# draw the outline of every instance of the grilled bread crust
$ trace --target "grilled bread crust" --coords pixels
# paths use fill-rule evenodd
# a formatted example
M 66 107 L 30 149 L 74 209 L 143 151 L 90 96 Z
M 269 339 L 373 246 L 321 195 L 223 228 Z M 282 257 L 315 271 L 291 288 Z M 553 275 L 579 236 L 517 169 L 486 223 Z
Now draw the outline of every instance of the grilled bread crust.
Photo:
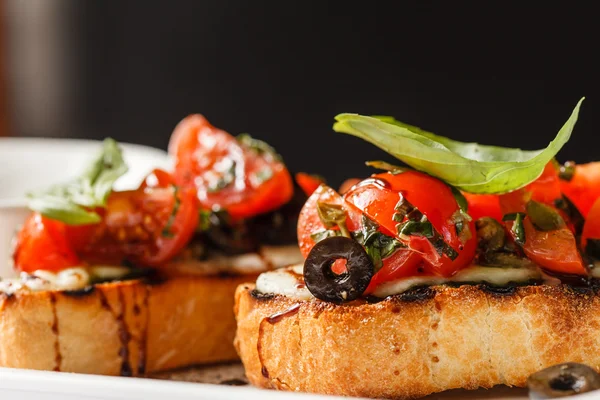
M 451 389 L 467 389 L 488 388 L 498 385 L 524 387 L 529 374 L 554 364 L 571 361 L 585 363 L 600 370 L 600 298 L 597 288 L 575 289 L 567 285 L 551 286 L 546 285 L 518 287 L 496 290 L 483 285 L 441 286 L 419 289 L 375 303 L 362 302 L 340 305 L 319 301 L 297 301 L 283 296 L 257 294 L 252 283 L 239 286 L 236 292 L 235 311 L 238 327 L 235 343 L 250 382 L 259 387 L 293 391 L 378 398 L 410 399 Z
M 12 295 L 0 294 L 0 367 L 21 368 L 107 375 L 142 376 L 151 373 L 196 364 L 238 360 L 233 341 L 236 327 L 233 312 L 234 288 L 251 277 L 245 276 L 179 276 L 153 282 L 137 280 L 98 284 L 77 292 L 57 291 L 43 291 L 39 292 L 19 291 Z

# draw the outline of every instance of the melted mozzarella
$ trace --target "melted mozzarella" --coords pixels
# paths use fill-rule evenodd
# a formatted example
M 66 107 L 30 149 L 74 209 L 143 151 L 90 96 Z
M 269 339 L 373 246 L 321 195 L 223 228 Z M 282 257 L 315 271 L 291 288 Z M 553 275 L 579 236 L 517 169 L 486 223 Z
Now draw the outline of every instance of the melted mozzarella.
M 303 265 L 295 265 L 295 266 L 280 269 L 261 274 L 258 278 L 256 284 L 257 290 L 263 293 L 269 293 L 282 295 L 302 300 L 310 300 L 313 296 L 304 284 L 303 273 Z
M 544 277 L 538 268 L 497 268 L 474 265 L 461 271 L 451 278 L 427 277 L 411 277 L 385 283 L 378 287 L 373 294 L 380 298 L 402 293 L 414 287 L 438 285 L 446 283 L 486 283 L 497 286 L 504 286 L 512 282 L 518 283 L 533 280 L 543 279 Z M 296 265 L 291 267 L 263 273 L 257 278 L 256 288 L 259 292 L 277 294 L 300 300 L 306 300 L 314 298 L 310 292 L 305 286 L 302 276 L 303 265 Z

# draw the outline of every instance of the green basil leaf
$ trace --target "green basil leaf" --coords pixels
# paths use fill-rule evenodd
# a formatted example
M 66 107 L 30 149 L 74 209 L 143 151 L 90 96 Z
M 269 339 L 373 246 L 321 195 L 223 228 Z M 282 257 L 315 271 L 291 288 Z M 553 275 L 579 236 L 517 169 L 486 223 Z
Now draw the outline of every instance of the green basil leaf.
M 114 182 L 129 170 L 125 163 L 120 149 L 117 142 L 110 138 L 106 138 L 103 143 L 102 150 L 79 177 L 69 182 L 52 186 L 48 189 L 27 194 L 29 208 L 40 213 L 45 216 L 72 225 L 78 225 L 96 223 L 100 221 L 100 216 L 95 212 L 89 209 L 103 208 L 112 189 Z
M 581 98 L 569 118 L 555 137 L 545 149 L 529 151 L 519 149 L 460 142 L 422 130 L 389 117 L 371 117 L 348 113 L 336 115 L 333 131 L 353 135 L 368 141 L 412 167 L 436 177 L 461 190 L 472 193 L 506 193 L 520 188 L 535 180 L 541 175 L 546 164 L 551 161 L 569 139 L 576 123 L 582 101 L 586 98 Z
M 311 239 L 316 243 L 317 243 L 327 238 L 337 236 L 341 236 L 341 232 L 337 230 L 333 230 L 329 229 L 330 230 L 325 230 L 317 232 L 314 233 L 310 235 Z
M 462 193 L 462 192 L 455 187 L 450 185 L 451 190 L 454 197 L 457 202 L 458 205 L 461 210 L 466 213 L 468 212 L 468 202 L 467 200 Z

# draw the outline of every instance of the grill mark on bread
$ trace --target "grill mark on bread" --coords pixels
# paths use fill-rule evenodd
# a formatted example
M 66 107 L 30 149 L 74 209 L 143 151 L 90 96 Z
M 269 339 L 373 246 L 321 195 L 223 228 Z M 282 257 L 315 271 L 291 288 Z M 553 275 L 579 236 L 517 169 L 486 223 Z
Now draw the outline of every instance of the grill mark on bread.
M 95 290 L 95 286 L 93 285 L 89 285 L 81 289 L 72 290 L 68 290 L 62 291 L 63 294 L 67 296 L 74 297 L 78 298 L 87 296 L 92 294 Z
M 62 355 L 60 350 L 59 333 L 58 319 L 56 307 L 56 298 L 55 293 L 50 292 L 49 297 L 52 310 L 53 318 L 51 329 L 55 337 L 54 345 L 55 351 L 55 367 L 52 369 L 55 371 L 61 371 Z
M 115 289 L 117 292 L 121 310 L 118 314 L 112 308 L 108 302 L 106 296 L 102 290 L 98 290 L 101 306 L 111 313 L 117 324 L 118 328 L 118 334 L 121 345 L 118 354 L 121 359 L 120 376 L 132 376 L 132 369 L 129 360 L 129 347 L 130 335 L 124 318 L 125 314 L 125 304 L 122 291 L 120 287 Z
M 147 353 L 148 332 L 149 326 L 149 313 L 146 315 L 144 327 L 139 343 L 139 357 L 137 369 L 137 374 L 141 376 L 145 375 L 146 371 Z M 148 311 L 148 306 L 150 293 L 150 289 L 148 285 L 144 285 L 144 292 L 143 309 Z M 139 314 L 139 306 L 136 304 L 134 308 L 134 312 L 137 308 Z
M 125 318 L 126 310 L 126 302 L 125 304 L 123 293 L 119 286 L 117 290 L 120 306 L 120 313 L 116 317 L 119 329 L 119 338 L 121 342 L 121 347 L 119 354 L 122 359 L 120 374 L 122 376 L 132 376 L 133 372 L 130 364 L 129 355 L 130 355 L 129 348 L 131 337 Z

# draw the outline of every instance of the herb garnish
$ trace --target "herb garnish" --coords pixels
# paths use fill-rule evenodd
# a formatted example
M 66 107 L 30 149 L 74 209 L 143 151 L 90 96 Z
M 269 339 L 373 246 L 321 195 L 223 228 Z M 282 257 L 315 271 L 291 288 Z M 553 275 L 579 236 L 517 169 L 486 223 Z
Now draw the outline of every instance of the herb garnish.
M 79 177 L 68 183 L 55 185 L 45 190 L 28 194 L 28 205 L 31 210 L 36 211 L 47 217 L 72 225 L 90 224 L 100 222 L 101 216 L 93 210 L 106 207 L 106 201 L 113 188 L 115 181 L 127 172 L 128 168 L 124 161 L 121 150 L 117 142 L 110 138 L 106 138 L 103 143 L 101 152 L 92 162 Z
M 523 246 L 525 242 L 525 232 L 523 224 L 523 218 L 525 217 L 525 213 L 518 212 L 516 213 L 510 213 L 503 216 L 502 221 L 515 221 L 511 229 L 515 236 L 515 242 L 521 246 Z
M 236 169 L 237 163 L 231 159 L 231 163 L 224 173 L 217 179 L 209 184 L 207 188 L 207 193 L 214 193 L 219 191 L 225 188 L 235 181 L 236 177 Z
M 174 204 L 173 209 L 166 224 L 161 233 L 163 237 L 171 238 L 175 235 L 172 231 L 172 227 L 174 223 L 177 214 L 180 207 L 181 202 L 178 195 L 178 187 L 174 185 L 171 185 L 173 192 L 174 200 Z
M 267 166 L 262 169 L 258 171 L 255 173 L 256 183 L 259 185 L 267 181 L 273 177 L 273 170 L 269 167 Z
M 506 193 L 525 186 L 540 176 L 548 162 L 552 160 L 569 139 L 577 121 L 581 104 L 585 98 L 581 98 L 574 108 L 571 114 L 554 138 L 544 149 L 526 151 L 516 148 L 509 148 L 456 141 L 421 129 L 396 120 L 391 117 L 367 116 L 350 113 L 339 114 L 335 118 L 334 131 L 353 135 L 371 143 L 415 169 L 428 173 L 465 192 L 494 194 Z
M 395 208 L 395 214 L 392 216 L 394 221 L 399 222 L 396 227 L 399 237 L 408 241 L 408 237 L 413 235 L 422 236 L 429 240 L 440 256 L 446 254 L 449 258 L 453 260 L 457 258 L 458 254 L 452 247 L 447 244 L 424 214 L 423 214 L 404 197 L 402 193 L 399 193 L 400 198 Z
M 272 146 L 261 140 L 254 138 L 247 133 L 241 133 L 236 138 L 239 143 L 255 151 L 261 155 L 268 155 L 272 157 L 272 159 L 280 161 L 281 157 Z
M 320 202 L 317 202 L 317 209 L 319 217 L 321 221 L 325 227 L 330 229 L 335 227 L 339 227 L 341 234 L 346 237 L 351 238 L 351 235 L 346 225 L 346 213 L 342 206 L 337 204 L 332 204 Z
M 379 230 L 379 226 L 375 222 L 363 214 L 361 230 L 352 233 L 354 239 L 363 246 L 373 262 L 376 272 L 384 265 L 382 260 L 393 254 L 398 249 L 406 246 L 394 237 L 386 235 Z

